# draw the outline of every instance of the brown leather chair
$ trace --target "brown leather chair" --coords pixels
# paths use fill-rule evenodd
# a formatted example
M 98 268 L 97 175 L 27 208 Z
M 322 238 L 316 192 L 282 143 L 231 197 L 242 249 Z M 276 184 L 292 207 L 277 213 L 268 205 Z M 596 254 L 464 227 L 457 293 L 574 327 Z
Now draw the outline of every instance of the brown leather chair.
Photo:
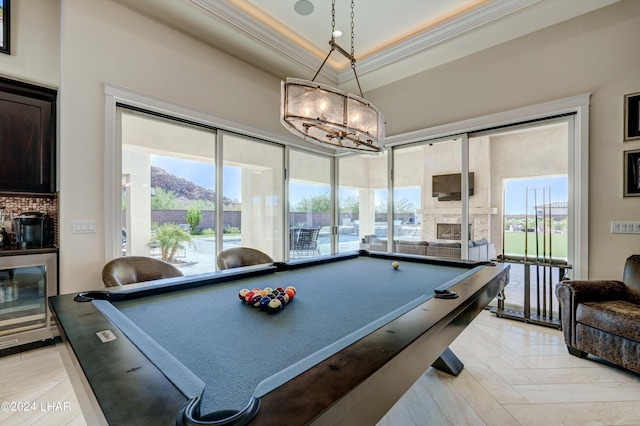
M 590 354 L 606 360 L 633 371 L 640 373 L 640 255 L 632 255 L 626 261 L 623 277 L 623 281 L 612 280 L 562 281 L 557 285 L 556 290 L 561 309 L 562 327 L 566 345 L 571 354 L 583 358 Z
M 217 264 L 219 269 L 221 270 L 268 263 L 273 263 L 273 259 L 265 253 L 255 249 L 247 247 L 237 247 L 229 249 L 220 252 L 217 258 Z
M 102 278 L 106 287 L 111 287 L 140 282 L 150 281 L 158 279 L 183 276 L 184 275 L 181 270 L 171 264 L 161 260 L 148 257 L 136 256 L 128 256 L 114 259 L 105 265 L 102 272 Z

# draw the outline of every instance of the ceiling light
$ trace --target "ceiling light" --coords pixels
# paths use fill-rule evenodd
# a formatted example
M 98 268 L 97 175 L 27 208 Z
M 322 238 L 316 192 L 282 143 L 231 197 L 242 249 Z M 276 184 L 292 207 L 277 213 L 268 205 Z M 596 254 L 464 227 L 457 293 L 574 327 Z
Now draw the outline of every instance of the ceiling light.
M 338 30 L 335 30 L 333 33 L 334 38 L 338 38 L 342 37 L 343 34 L 342 31 Z
M 384 150 L 383 143 L 385 135 L 385 123 L 383 115 L 371 104 L 364 99 L 355 67 L 354 44 L 354 1 L 351 2 L 351 54 L 335 43 L 335 0 L 332 0 L 332 36 L 329 42 L 331 49 L 311 81 L 293 78 L 288 78 L 281 85 L 281 123 L 291 132 L 314 144 L 331 147 L 339 151 L 344 150 L 375 154 Z M 355 95 L 314 81 L 334 49 L 351 61 L 351 64 L 360 93 L 360 97 Z

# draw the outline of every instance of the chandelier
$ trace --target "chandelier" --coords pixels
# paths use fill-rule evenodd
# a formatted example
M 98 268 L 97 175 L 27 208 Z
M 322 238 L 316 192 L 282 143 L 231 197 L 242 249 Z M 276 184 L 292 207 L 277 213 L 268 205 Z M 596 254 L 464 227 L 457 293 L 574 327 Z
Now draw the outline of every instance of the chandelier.
M 332 29 L 330 42 L 330 50 L 311 81 L 289 77 L 281 85 L 281 123 L 291 132 L 314 144 L 331 147 L 338 151 L 352 151 L 375 154 L 383 151 L 383 142 L 385 134 L 385 123 L 383 115 L 370 103 L 364 99 L 355 66 L 354 45 L 354 1 L 351 2 L 351 53 L 347 52 L 335 42 L 335 0 L 332 0 Z M 314 81 L 334 49 L 350 60 L 360 94 L 359 96 Z

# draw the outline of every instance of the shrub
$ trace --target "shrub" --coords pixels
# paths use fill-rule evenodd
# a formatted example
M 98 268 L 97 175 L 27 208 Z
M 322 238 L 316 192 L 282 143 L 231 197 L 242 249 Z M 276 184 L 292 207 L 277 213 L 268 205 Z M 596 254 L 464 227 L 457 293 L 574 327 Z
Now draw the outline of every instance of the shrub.
M 157 245 L 161 251 L 161 259 L 168 262 L 172 262 L 178 249 L 185 249 L 184 242 L 191 246 L 191 238 L 189 234 L 181 229 L 177 224 L 170 223 L 166 223 L 160 226 L 156 226 L 154 230 L 155 234 L 148 245 L 151 246 Z
M 199 206 L 193 206 L 188 209 L 186 217 L 187 224 L 188 222 L 190 226 L 190 231 L 193 236 L 197 233 L 197 228 L 202 220 L 202 214 L 201 210 Z

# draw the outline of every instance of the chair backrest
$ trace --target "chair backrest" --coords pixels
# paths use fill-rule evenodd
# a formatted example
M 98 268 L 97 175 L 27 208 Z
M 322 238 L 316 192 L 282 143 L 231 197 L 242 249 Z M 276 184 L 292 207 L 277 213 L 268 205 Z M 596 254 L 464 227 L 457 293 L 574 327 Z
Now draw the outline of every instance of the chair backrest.
M 640 255 L 632 255 L 626 260 L 623 278 L 623 282 L 629 287 L 639 292 L 640 292 Z
M 289 246 L 292 251 L 295 247 L 298 240 L 298 239 L 300 228 L 290 228 L 289 233 Z
M 300 228 L 296 244 L 297 248 L 304 250 L 315 250 L 317 247 L 320 228 Z
M 158 259 L 140 256 L 128 256 L 114 259 L 106 264 L 102 271 L 102 279 L 106 287 L 111 287 L 140 282 L 150 281 L 158 279 L 183 276 L 182 271 L 173 265 Z
M 268 263 L 273 263 L 273 259 L 265 253 L 255 249 L 247 247 L 234 247 L 220 252 L 217 258 L 217 264 L 219 269 L 221 270 Z

